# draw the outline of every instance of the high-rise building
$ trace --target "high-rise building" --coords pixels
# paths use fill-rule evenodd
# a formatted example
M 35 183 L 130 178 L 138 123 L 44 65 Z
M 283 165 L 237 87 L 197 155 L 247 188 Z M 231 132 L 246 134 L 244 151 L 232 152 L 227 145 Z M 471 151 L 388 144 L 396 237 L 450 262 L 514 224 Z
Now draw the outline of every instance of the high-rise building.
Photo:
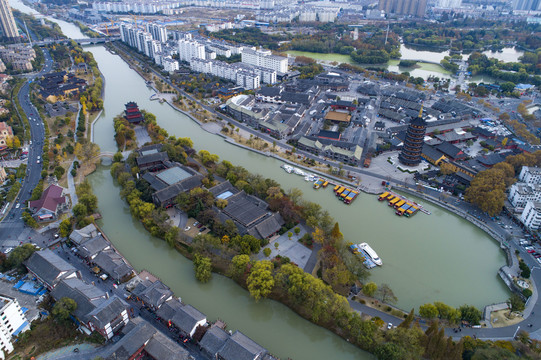
M 514 0 L 512 4 L 514 10 L 529 11 L 541 11 L 541 0 Z
M 8 297 L 0 294 L 0 358 L 4 358 L 4 353 L 10 353 L 13 351 L 12 336 L 16 335 L 29 329 L 30 325 L 27 321 L 19 304 L 17 299 Z
M 2 30 L 2 37 L 13 39 L 18 37 L 18 32 L 17 28 L 12 12 L 11 8 L 7 0 L 0 0 L 0 23 Z
M 241 57 L 241 62 L 248 64 L 274 70 L 281 73 L 287 73 L 288 67 L 287 58 L 279 56 L 273 55 L 270 50 L 266 50 L 262 49 L 258 50 L 247 49 L 243 49 Z
M 424 17 L 426 10 L 427 0 L 379 0 L 379 10 L 385 11 L 388 15 L 390 13 L 400 15 L 410 15 L 418 17 Z
M 421 162 L 422 149 L 424 144 L 424 138 L 426 131 L 427 124 L 422 117 L 423 108 L 421 107 L 418 117 L 412 120 L 409 125 L 407 131 L 402 150 L 399 156 L 399 161 L 406 166 L 418 166 Z

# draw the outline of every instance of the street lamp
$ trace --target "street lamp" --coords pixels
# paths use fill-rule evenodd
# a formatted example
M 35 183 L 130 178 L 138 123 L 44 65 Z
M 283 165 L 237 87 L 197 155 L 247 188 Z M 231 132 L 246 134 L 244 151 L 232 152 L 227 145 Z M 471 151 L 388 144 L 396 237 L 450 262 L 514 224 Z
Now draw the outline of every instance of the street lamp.
M 516 330 L 513 336 L 513 339 L 515 339 L 516 335 L 518 332 L 520 328 L 520 325 L 519 325 Z

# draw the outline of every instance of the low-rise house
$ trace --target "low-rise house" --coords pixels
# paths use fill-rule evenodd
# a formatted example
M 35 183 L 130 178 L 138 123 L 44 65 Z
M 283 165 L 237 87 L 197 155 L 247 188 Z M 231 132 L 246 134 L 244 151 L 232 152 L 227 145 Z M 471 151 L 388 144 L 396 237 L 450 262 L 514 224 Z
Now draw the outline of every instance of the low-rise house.
M 243 334 L 239 331 L 237 331 L 228 339 L 227 339 L 223 347 L 218 351 L 218 360 L 258 360 L 263 358 L 267 354 L 267 350 Z
M 441 152 L 448 158 L 453 161 L 461 160 L 466 158 L 466 154 L 459 148 L 454 145 L 447 142 L 443 142 L 440 144 L 435 146 L 435 148 Z
M 154 310 L 158 310 L 162 308 L 162 304 L 163 305 L 174 297 L 174 293 L 169 287 L 158 280 L 152 282 L 148 280 L 143 280 L 131 291 L 137 298 L 139 300 Z
M 136 162 L 138 167 L 140 171 L 147 171 L 145 170 L 154 171 L 166 168 L 165 167 L 164 163 L 169 160 L 169 158 L 166 152 L 154 152 L 144 155 L 142 155 L 136 158 Z
M 0 122 L 0 150 L 4 150 L 8 147 L 8 143 L 13 139 L 13 134 L 12 127 L 6 124 L 6 122 Z
M 77 303 L 77 307 L 72 314 L 90 331 L 98 331 L 106 340 L 110 339 L 122 329 L 129 322 L 128 305 L 116 295 L 109 297 L 107 293 L 95 286 L 85 283 L 81 279 L 63 279 L 51 292 L 51 296 L 57 301 L 65 297 L 72 299 Z
M 105 351 L 103 358 L 107 360 L 125 360 L 142 359 L 165 360 L 193 360 L 194 358 L 181 346 L 169 338 L 145 320 L 139 317 L 133 319 L 122 331 L 124 335 L 119 341 Z
M 107 274 L 113 279 L 118 282 L 122 282 L 127 280 L 134 272 L 133 268 L 125 262 L 121 255 L 120 255 L 110 248 L 109 250 L 102 251 L 93 259 L 93 263 L 100 268 L 103 272 Z
M 34 252 L 28 260 L 26 260 L 25 265 L 30 273 L 34 276 L 50 290 L 56 287 L 59 282 L 66 279 L 71 279 L 80 278 L 80 275 L 76 268 L 61 258 L 50 249 L 45 249 L 40 251 Z
M 317 155 L 321 155 L 342 162 L 353 165 L 359 165 L 362 157 L 363 149 L 359 146 L 355 144 L 321 138 L 313 138 L 301 136 L 297 142 L 297 148 L 301 150 L 307 151 Z M 328 140 L 326 145 L 322 142 Z
M 205 326 L 207 322 L 206 316 L 202 313 L 190 305 L 183 305 L 175 314 L 172 319 L 172 323 L 183 333 L 188 336 L 193 337 L 196 330 L 199 326 Z
M 344 123 L 349 124 L 349 123 L 351 119 L 351 115 L 348 114 L 350 113 L 334 111 L 329 111 L 325 116 L 325 120 L 328 120 L 335 123 Z
M 231 190 L 220 186 L 220 191 L 214 191 L 214 188 L 209 189 L 218 199 L 226 199 L 228 202 L 227 206 L 222 210 L 215 208 L 221 221 L 232 220 L 238 228 L 240 235 L 248 234 L 260 239 L 268 238 L 279 231 L 284 222 L 279 213 L 273 213 L 268 210 L 268 204 L 264 201 L 254 196 L 246 194 L 245 191 Z
M 37 220 L 42 221 L 56 220 L 57 216 L 68 208 L 67 198 L 64 195 L 64 188 L 53 184 L 46 189 L 39 200 L 29 201 L 28 206 L 29 210 L 33 213 L 33 217 Z
M 90 224 L 80 229 L 73 230 L 69 237 L 70 241 L 76 245 L 80 245 L 86 241 L 99 235 L 99 233 L 96 227 L 93 223 Z
M 199 345 L 207 356 L 212 359 L 217 359 L 218 353 L 223 347 L 228 339 L 229 338 L 229 334 L 218 326 L 212 325 L 206 332 L 199 343 Z
M 422 149 L 422 157 L 428 162 L 436 166 L 440 165 L 442 161 L 446 159 L 445 155 L 441 152 L 433 147 L 425 144 Z
M 143 179 L 149 182 L 151 187 L 155 190 L 154 194 L 152 196 L 154 203 L 159 206 L 166 207 L 172 206 L 177 196 L 182 193 L 187 192 L 201 185 L 204 176 L 196 171 L 186 166 L 174 163 L 169 163 L 167 169 L 154 173 L 149 172 L 143 175 Z
M 92 261 L 100 252 L 111 249 L 109 242 L 101 235 L 97 236 L 87 240 L 77 247 L 79 254 L 80 255 L 88 260 Z

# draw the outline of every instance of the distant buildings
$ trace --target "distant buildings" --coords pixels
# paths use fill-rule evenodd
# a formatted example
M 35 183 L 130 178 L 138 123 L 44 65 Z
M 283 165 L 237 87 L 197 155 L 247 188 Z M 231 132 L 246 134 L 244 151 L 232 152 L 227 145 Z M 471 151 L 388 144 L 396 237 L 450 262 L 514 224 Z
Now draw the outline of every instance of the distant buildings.
M 0 150 L 4 150 L 8 147 L 8 143 L 13 139 L 13 132 L 11 126 L 7 125 L 6 122 L 0 122 Z
M 512 2 L 513 10 L 530 11 L 541 11 L 541 1 L 537 0 L 515 0 Z
M 273 55 L 271 51 L 262 49 L 257 50 L 247 49 L 243 49 L 242 54 L 242 62 L 247 64 L 261 67 L 273 70 L 277 72 L 283 73 L 287 73 L 288 67 L 287 58 L 279 56 Z
M 419 17 L 424 17 L 426 10 L 427 0 L 379 0 L 378 8 L 388 14 L 405 15 L 409 15 Z
M 32 62 L 36 56 L 35 52 L 33 48 L 27 45 L 19 44 L 12 44 L 5 46 L 0 46 L 0 57 L 5 64 L 11 64 L 13 70 L 27 71 L 31 71 L 33 69 Z
M 148 14 L 154 14 L 162 12 L 169 9 L 174 9 L 180 7 L 182 4 L 178 1 L 124 1 L 122 2 L 93 2 L 92 5 L 93 10 L 100 12 L 111 13 L 125 13 Z
M 19 36 L 16 24 L 8 0 L 0 0 L 0 22 L 2 33 L 3 38 L 14 39 Z
M 64 71 L 56 72 L 43 75 L 42 79 L 38 81 L 40 88 L 40 94 L 42 98 L 50 102 L 57 102 L 58 100 L 78 94 L 86 89 L 86 82 L 84 79 L 76 77 L 73 73 L 67 73 Z

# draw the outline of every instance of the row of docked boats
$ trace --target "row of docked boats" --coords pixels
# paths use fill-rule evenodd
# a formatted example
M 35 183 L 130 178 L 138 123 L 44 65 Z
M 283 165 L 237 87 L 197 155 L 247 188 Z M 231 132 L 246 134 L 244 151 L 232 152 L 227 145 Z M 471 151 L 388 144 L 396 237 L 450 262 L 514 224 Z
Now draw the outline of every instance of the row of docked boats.
M 354 244 L 350 245 L 350 250 L 355 254 L 362 256 L 363 260 L 363 264 L 366 268 L 370 269 L 382 265 L 382 261 L 379 257 L 377 253 L 366 243 L 362 243 L 360 244 Z
M 396 210 L 395 214 L 399 216 L 404 216 L 409 217 L 415 215 L 420 209 L 419 205 L 391 192 L 385 192 L 378 197 L 378 201 L 388 201 L 388 205 Z
M 359 195 L 359 191 L 357 190 L 348 188 L 345 186 L 340 185 L 336 185 L 333 190 L 338 198 L 346 204 L 350 204 Z

